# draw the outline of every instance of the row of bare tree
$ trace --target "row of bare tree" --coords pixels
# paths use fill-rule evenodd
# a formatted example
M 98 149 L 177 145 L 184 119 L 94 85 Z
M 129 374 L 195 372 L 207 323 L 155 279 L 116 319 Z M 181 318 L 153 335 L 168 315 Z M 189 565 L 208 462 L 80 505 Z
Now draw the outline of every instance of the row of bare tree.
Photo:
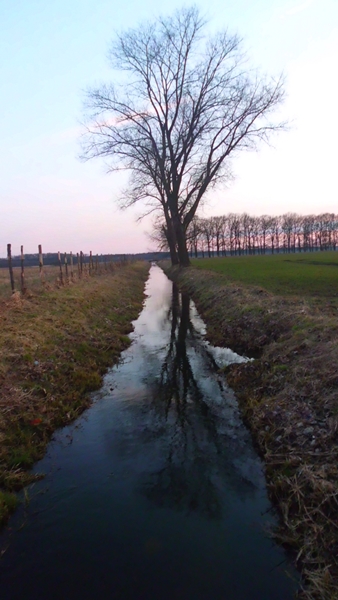
M 263 215 L 259 216 L 253 216 L 246 213 L 240 214 L 230 213 L 226 215 L 204 218 L 195 218 L 191 223 L 187 231 L 187 239 L 191 256 L 211 256 L 251 254 L 263 254 L 267 253 L 313 251 L 318 250 L 336 250 L 338 242 L 338 215 L 331 213 L 325 213 L 318 215 L 299 215 L 295 213 L 288 213 L 278 216 Z M 166 246 L 166 239 L 159 223 L 152 237 L 163 250 Z

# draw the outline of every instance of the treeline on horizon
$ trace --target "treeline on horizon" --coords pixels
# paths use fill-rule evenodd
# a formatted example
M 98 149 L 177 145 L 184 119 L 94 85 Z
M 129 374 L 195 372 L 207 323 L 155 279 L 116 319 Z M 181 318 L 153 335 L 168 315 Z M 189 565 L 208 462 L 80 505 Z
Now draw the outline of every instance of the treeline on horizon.
M 191 256 L 221 256 L 230 255 L 275 253 L 284 252 L 289 253 L 293 252 L 310 251 L 336 250 L 338 241 L 338 215 L 331 213 L 325 213 L 318 215 L 301 215 L 294 213 L 288 213 L 278 216 L 253 216 L 247 213 L 238 214 L 230 213 L 225 215 L 206 218 L 196 217 L 190 225 L 187 231 L 187 240 Z
M 97 256 L 100 263 L 108 262 L 112 261 L 117 262 L 125 260 L 157 260 L 161 258 L 169 258 L 169 253 L 165 251 L 150 252 L 131 254 L 101 254 Z M 52 265 L 59 266 L 58 252 L 52 253 L 43 253 L 43 261 L 45 265 Z M 26 267 L 35 266 L 39 266 L 39 254 L 29 253 L 31 254 L 25 254 L 24 261 Z M 21 266 L 21 255 L 12 256 L 12 266 L 17 267 Z M 0 269 L 8 266 L 8 258 L 0 258 Z M 89 262 L 89 254 L 83 254 L 84 262 Z M 73 255 L 73 260 L 75 266 L 77 263 L 77 256 Z M 63 261 L 64 252 L 61 256 Z M 95 259 L 94 254 L 93 257 Z

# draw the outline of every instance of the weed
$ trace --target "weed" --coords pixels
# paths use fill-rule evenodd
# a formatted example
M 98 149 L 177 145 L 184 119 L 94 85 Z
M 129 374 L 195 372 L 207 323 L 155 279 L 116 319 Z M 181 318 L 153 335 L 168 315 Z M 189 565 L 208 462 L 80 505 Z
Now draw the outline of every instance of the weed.
M 16 495 L 12 493 L 8 492 L 0 491 L 0 525 L 5 524 L 10 514 L 14 511 L 18 504 L 18 500 Z
M 289 368 L 288 365 L 284 364 L 276 364 L 278 365 L 274 365 L 274 371 L 277 372 L 283 372 L 288 371 Z

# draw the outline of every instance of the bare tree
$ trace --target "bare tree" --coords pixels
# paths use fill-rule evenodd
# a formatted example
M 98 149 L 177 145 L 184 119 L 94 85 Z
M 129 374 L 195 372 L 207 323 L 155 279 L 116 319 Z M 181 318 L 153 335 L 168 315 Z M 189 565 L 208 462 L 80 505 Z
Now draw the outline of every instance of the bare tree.
M 200 219 L 200 227 L 202 238 L 206 245 L 208 253 L 208 257 L 211 258 L 213 234 L 213 224 L 211 219 L 206 218 L 204 219 Z
M 271 216 L 267 215 L 263 215 L 260 219 L 261 231 L 261 251 L 264 255 L 266 253 L 267 243 L 267 239 L 270 233 L 273 220 Z
M 295 239 L 294 226 L 297 215 L 294 213 L 287 213 L 282 215 L 281 228 L 284 235 L 284 249 L 290 253 L 292 250 L 292 239 L 293 241 L 293 249 L 295 246 Z
M 168 238 L 168 234 L 165 221 L 160 215 L 154 218 L 152 232 L 148 233 L 148 237 L 151 242 L 155 244 L 156 248 L 161 251 L 168 251 L 169 249 Z
M 160 208 L 165 219 L 172 261 L 185 266 L 189 265 L 186 237 L 187 228 L 205 194 L 229 176 L 229 156 L 239 150 L 256 147 L 258 140 L 267 140 L 270 133 L 282 128 L 285 124 L 270 122 L 270 115 L 283 100 L 283 87 L 281 79 L 274 81 L 257 75 L 245 65 L 240 39 L 225 32 L 209 37 L 204 33 L 205 22 L 196 7 L 179 9 L 171 17 L 161 18 L 128 31 L 117 37 L 110 50 L 110 59 L 113 67 L 126 72 L 127 76 L 123 83 L 104 85 L 88 92 L 89 119 L 84 144 L 84 158 L 102 157 L 107 158 L 110 170 L 128 169 L 131 173 L 130 182 L 123 199 L 125 207 L 144 199 L 151 210 Z
M 188 237 L 189 237 L 192 248 L 195 258 L 197 258 L 198 254 L 198 244 L 202 235 L 202 228 L 200 219 L 196 216 L 195 216 L 193 220 L 191 222 L 188 228 Z
M 216 217 L 212 217 L 213 225 L 213 229 L 215 240 L 216 252 L 217 256 L 220 256 L 221 240 L 222 233 L 224 224 L 223 225 L 224 220 L 223 216 L 214 216 Z

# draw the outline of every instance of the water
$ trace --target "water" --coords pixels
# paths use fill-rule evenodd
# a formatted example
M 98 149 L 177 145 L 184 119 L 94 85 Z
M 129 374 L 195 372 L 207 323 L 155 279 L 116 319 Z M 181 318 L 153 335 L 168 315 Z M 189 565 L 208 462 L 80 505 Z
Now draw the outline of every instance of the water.
M 2 600 L 140 600 L 291 600 L 297 587 L 297 578 L 282 549 L 276 546 L 266 533 L 267 525 L 273 521 L 260 461 L 253 449 L 248 431 L 242 424 L 234 395 L 217 373 L 216 365 L 245 360 L 229 350 L 215 349 L 203 340 L 204 325 L 188 297 L 182 296 L 158 267 L 152 267 L 146 289 L 147 297 L 144 308 L 135 324 L 132 346 L 123 353 L 121 364 L 106 375 L 103 388 L 92 406 L 75 424 L 59 431 L 35 470 L 46 472 L 46 478 L 29 489 L 29 504 L 15 515 L 0 541 L 7 549 L 0 563 L 0 591 Z

